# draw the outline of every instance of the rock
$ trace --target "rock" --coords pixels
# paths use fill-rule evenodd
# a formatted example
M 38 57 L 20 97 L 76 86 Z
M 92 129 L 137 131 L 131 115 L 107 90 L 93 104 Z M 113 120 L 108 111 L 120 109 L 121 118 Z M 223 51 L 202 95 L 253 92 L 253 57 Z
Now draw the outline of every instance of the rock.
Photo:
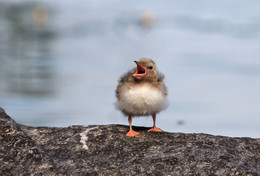
M 129 126 L 116 125 L 71 126 L 67 128 L 31 127 L 18 124 L 7 115 L 2 108 L 0 111 L 0 175 L 107 175 L 213 175 L 250 175 L 255 176 L 260 175 L 260 139 L 244 138 L 236 138 L 203 134 L 194 134 L 172 133 L 165 132 L 161 133 L 147 133 L 148 128 L 140 127 L 134 127 L 135 130 L 140 132 L 139 136 L 131 138 L 125 136 Z

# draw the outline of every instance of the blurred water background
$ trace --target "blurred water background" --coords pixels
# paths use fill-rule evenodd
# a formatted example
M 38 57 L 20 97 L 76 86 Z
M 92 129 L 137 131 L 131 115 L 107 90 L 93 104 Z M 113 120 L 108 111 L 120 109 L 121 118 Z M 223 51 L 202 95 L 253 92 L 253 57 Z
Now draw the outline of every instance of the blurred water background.
M 165 74 L 165 82 L 168 87 L 170 104 L 169 108 L 158 115 L 157 125 L 163 130 L 173 132 L 200 133 L 207 133 L 219 135 L 260 137 L 260 10 L 260 1 L 224 0 L 213 1 L 199 0 L 177 1 L 173 0 L 159 1 L 154 0 L 134 1 L 113 0 L 109 1 L 103 0 L 92 1 L 86 0 L 71 1 L 65 0 L 44 0 L 40 1 L 14 0 L 0 0 L 0 107 L 4 108 L 10 116 L 20 123 L 35 126 L 58 126 L 104 124 L 123 124 L 128 125 L 127 118 L 114 108 L 115 96 L 115 91 L 119 77 L 129 69 L 135 67 L 134 61 L 141 57 L 152 58 L 157 64 L 160 71 Z M 151 118 L 137 118 L 133 120 L 133 125 L 152 126 L 152 122 Z

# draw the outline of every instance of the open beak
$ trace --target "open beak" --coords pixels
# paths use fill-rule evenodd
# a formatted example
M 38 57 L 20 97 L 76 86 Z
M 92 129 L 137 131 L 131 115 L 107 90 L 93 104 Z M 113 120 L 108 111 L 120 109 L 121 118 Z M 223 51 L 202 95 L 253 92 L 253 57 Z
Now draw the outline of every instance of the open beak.
M 134 77 L 141 77 L 145 75 L 146 75 L 147 71 L 146 72 L 146 68 L 141 65 L 136 61 L 133 61 L 137 64 L 137 68 L 136 73 L 133 74 Z

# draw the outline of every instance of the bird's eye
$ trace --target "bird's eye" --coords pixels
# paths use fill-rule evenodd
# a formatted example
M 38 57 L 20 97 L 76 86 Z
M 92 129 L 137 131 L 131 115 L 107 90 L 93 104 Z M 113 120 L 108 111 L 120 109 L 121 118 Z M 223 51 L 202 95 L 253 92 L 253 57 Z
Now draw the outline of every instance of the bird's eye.
M 154 67 L 151 66 L 147 66 L 146 68 L 150 70 Z

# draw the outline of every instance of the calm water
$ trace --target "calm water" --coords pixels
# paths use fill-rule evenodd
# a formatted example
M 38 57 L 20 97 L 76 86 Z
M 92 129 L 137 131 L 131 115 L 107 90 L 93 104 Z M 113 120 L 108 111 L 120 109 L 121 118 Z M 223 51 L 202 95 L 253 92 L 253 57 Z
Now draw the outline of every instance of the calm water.
M 157 123 L 159 127 L 166 131 L 192 133 L 207 133 L 219 135 L 260 137 L 260 17 L 260 1 L 184 1 L 186 2 L 169 0 L 164 3 L 157 1 L 107 1 L 103 0 L 95 1 L 42 1 L 7 1 L 1 0 L 0 6 L 0 105 L 19 123 L 35 126 L 58 126 L 104 124 L 128 124 L 127 120 L 120 112 L 115 109 L 113 104 L 116 100 L 114 92 L 116 88 L 119 77 L 130 68 L 135 67 L 134 61 L 141 57 L 147 57 L 155 60 L 160 71 L 165 74 L 165 80 L 168 87 L 170 105 L 168 109 L 159 114 Z M 133 120 L 133 125 L 152 126 L 152 118 L 137 118 Z

